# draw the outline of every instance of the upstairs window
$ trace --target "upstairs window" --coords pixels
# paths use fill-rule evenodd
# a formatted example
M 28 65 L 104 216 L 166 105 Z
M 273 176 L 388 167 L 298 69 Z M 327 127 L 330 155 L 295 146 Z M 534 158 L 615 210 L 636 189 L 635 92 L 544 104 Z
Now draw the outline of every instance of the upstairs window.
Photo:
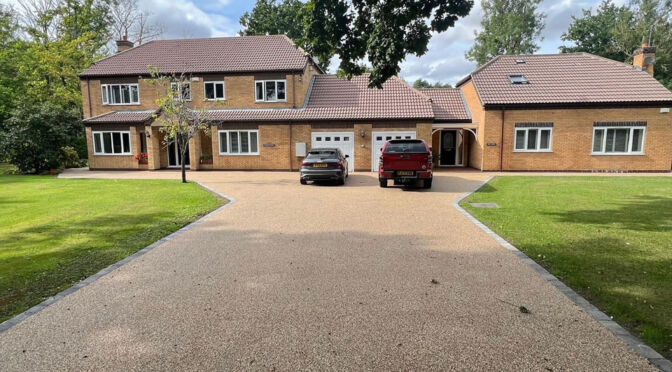
M 516 85 L 520 85 L 529 84 L 529 82 L 525 77 L 524 75 L 509 75 L 508 78 L 511 83 L 512 84 Z
M 223 81 L 218 81 L 216 82 L 204 82 L 205 95 L 206 100 L 225 100 L 225 87 Z
M 552 123 L 516 123 L 515 133 L 514 152 L 551 152 L 552 132 Z
M 609 127 L 595 125 L 593 135 L 593 145 L 592 154 L 601 155 L 617 155 L 621 154 L 628 155 L 639 155 L 643 154 L 645 132 L 647 126 L 617 126 Z
M 102 104 L 107 105 L 124 105 L 139 104 L 139 91 L 138 84 L 103 84 L 101 87 Z
M 191 83 L 189 82 L 183 82 L 181 86 L 178 87 L 179 83 L 177 82 L 171 82 L 171 90 L 173 94 L 174 99 L 178 99 L 180 94 L 182 95 L 182 99 L 186 101 L 191 101 Z
M 263 81 L 255 81 L 255 101 L 260 102 L 286 102 L 286 80 L 265 80 Z

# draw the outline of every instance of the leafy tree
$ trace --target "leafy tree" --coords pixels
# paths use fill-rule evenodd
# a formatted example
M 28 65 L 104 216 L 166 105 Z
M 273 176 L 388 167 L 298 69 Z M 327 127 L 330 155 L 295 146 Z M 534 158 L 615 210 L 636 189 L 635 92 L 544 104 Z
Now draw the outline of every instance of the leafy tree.
M 381 88 L 384 82 L 400 72 L 400 63 L 409 54 L 420 56 L 425 55 L 432 32 L 442 32 L 453 26 L 458 18 L 467 16 L 473 5 L 473 0 L 390 0 L 386 1 L 372 0 L 311 0 L 306 3 L 305 39 L 302 43 L 307 51 L 322 61 L 328 61 L 332 55 L 337 54 L 341 60 L 339 68 L 348 78 L 363 73 L 362 61 L 366 56 L 372 67 L 372 71 L 369 77 L 369 86 Z
M 444 84 L 440 82 L 435 82 L 437 83 L 432 84 L 428 81 L 421 78 L 415 81 L 412 86 L 416 89 L 431 88 L 452 88 L 451 84 L 447 83 Z
M 17 69 L 22 54 L 21 51 L 24 44 L 18 37 L 18 26 L 16 13 L 10 8 L 0 5 L 0 132 L 4 127 L 4 122 L 9 118 L 10 112 L 14 109 L 15 97 L 19 97 L 22 84 Z M 2 149 L 0 149 L 0 159 L 2 156 Z
M 152 79 L 151 83 L 158 87 L 161 91 L 166 91 L 164 95 L 158 98 L 156 102 L 160 109 L 160 114 L 155 115 L 156 120 L 161 126 L 160 130 L 164 133 L 163 145 L 167 146 L 174 142 L 177 145 L 180 152 L 181 164 L 180 163 L 182 182 L 186 184 L 186 152 L 190 139 L 202 131 L 209 135 L 209 128 L 205 109 L 197 110 L 190 107 L 182 88 L 188 85 L 191 77 L 184 74 L 178 76 L 174 75 L 160 75 L 156 67 L 150 67 L 150 72 Z
M 627 6 L 617 6 L 610 0 L 604 0 L 599 6 L 594 15 L 591 9 L 582 9 L 582 17 L 578 18 L 572 15 L 572 22 L 569 27 L 568 31 L 562 34 L 561 39 L 567 42 L 571 42 L 572 46 L 559 46 L 561 53 L 586 52 L 598 55 L 619 61 L 625 61 L 628 57 L 628 53 L 624 53 L 619 47 L 617 42 L 614 37 L 614 32 L 619 22 L 628 21 L 631 17 L 631 13 Z
M 499 55 L 526 54 L 531 54 L 539 49 L 538 41 L 542 41 L 541 32 L 545 25 L 545 14 L 536 11 L 541 0 L 485 0 L 481 3 L 484 13 L 481 23 L 483 30 L 475 33 L 476 37 L 475 42 L 471 49 L 467 51 L 465 55 L 468 60 L 475 61 L 480 66 Z
M 7 149 L 9 161 L 24 173 L 39 173 L 54 169 L 60 168 L 64 159 L 64 153 L 63 148 L 74 143 L 80 134 L 82 128 L 80 111 L 75 108 L 66 108 L 48 101 L 35 104 L 25 104 L 16 109 L 7 123 L 6 131 L 0 140 L 0 145 Z

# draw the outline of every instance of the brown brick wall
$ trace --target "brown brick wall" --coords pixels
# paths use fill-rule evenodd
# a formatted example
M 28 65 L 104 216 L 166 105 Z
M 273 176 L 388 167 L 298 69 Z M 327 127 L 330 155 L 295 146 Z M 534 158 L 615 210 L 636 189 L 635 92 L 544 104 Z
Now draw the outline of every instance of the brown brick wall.
M 500 143 L 503 143 L 503 170 L 567 170 L 590 171 L 615 170 L 634 171 L 668 171 L 672 165 L 672 115 L 659 113 L 659 108 L 622 108 L 620 109 L 567 109 L 521 110 L 504 111 L 504 138 L 501 142 L 501 133 L 502 111 L 486 111 L 485 124 L 485 141 L 498 144 L 493 147 L 486 147 L 484 159 L 484 170 L 500 170 Z M 647 121 L 648 125 L 645 136 L 644 155 L 591 155 L 593 130 L 594 121 Z M 515 122 L 554 122 L 551 153 L 522 153 L 513 151 Z
M 139 132 L 143 130 L 133 126 L 108 126 L 96 128 L 93 131 L 91 127 L 86 127 L 85 130 L 87 141 L 87 145 L 89 168 L 94 169 L 145 169 L 146 165 L 140 165 L 134 156 L 140 153 L 140 145 Z M 133 155 L 94 155 L 92 132 L 97 130 L 109 130 L 130 131 L 130 138 Z
M 464 96 L 466 104 L 470 111 L 473 123 L 478 125 L 476 132 L 478 137 L 478 141 L 476 141 L 473 134 L 467 132 L 469 146 L 468 155 L 468 165 L 473 168 L 482 169 L 483 149 L 485 145 L 484 124 L 485 111 L 484 110 L 472 81 L 469 81 L 460 87 Z

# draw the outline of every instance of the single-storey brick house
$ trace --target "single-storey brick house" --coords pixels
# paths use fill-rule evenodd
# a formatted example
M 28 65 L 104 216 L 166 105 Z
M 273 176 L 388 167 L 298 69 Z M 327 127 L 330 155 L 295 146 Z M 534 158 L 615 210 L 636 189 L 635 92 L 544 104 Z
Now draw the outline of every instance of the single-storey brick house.
M 153 66 L 163 73 L 185 73 L 191 77 L 186 93 L 195 108 L 205 108 L 211 123 L 211 136 L 202 134 L 190 140 L 188 160 L 191 169 L 254 170 L 297 170 L 306 151 L 313 147 L 338 147 L 350 156 L 350 170 L 366 171 L 377 170 L 378 154 L 385 140 L 396 138 L 422 138 L 432 145 L 437 167 L 468 167 L 491 170 L 669 171 L 672 165 L 672 94 L 652 77 L 651 57 L 655 50 L 646 46 L 636 52 L 635 67 L 585 53 L 577 54 L 514 56 L 499 56 L 461 80 L 454 89 L 415 89 L 395 77 L 376 90 L 367 88 L 367 75 L 345 80 L 323 73 L 313 59 L 283 35 L 153 41 L 134 48 L 125 41 L 118 42 L 121 52 L 97 62 L 80 74 L 90 169 L 159 169 L 180 166 L 177 146 L 162 144 L 163 135 L 154 117 L 161 92 L 150 81 L 148 66 Z

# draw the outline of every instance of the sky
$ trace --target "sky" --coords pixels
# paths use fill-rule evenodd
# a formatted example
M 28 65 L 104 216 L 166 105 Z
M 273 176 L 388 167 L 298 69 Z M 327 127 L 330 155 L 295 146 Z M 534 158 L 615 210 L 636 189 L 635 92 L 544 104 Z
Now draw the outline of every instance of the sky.
M 162 24 L 164 32 L 163 39 L 226 36 L 234 36 L 240 30 L 239 19 L 244 12 L 251 11 L 254 6 L 255 0 L 139 0 L 141 8 L 151 13 L 155 20 Z M 459 20 L 454 27 L 445 32 L 433 35 L 427 53 L 421 57 L 408 56 L 401 66 L 400 77 L 408 81 L 414 81 L 420 77 L 431 82 L 440 82 L 453 84 L 468 74 L 476 67 L 463 56 L 473 43 L 475 31 L 479 29 L 482 12 L 479 0 L 476 0 L 474 7 L 468 16 Z M 541 43 L 541 49 L 536 53 L 557 53 L 562 41 L 560 37 L 570 24 L 572 15 L 579 16 L 583 8 L 595 8 L 601 0 L 544 0 L 538 9 L 546 14 L 546 26 L 542 33 L 544 39 Z M 335 71 L 337 62 L 333 62 L 329 72 Z M 11 3 L 17 0 L 0 0 L 0 2 Z M 615 0 L 618 5 L 625 0 Z

